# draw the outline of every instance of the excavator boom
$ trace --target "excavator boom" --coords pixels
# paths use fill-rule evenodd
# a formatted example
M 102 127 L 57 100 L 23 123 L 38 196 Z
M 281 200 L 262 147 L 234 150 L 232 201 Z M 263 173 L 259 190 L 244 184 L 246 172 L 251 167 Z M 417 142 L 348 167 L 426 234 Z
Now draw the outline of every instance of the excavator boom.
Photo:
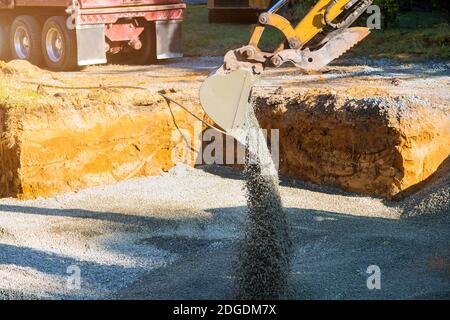
M 271 9 L 260 15 L 258 24 L 254 28 L 249 44 L 237 49 L 229 51 L 225 56 L 223 65 L 209 76 L 200 89 L 200 101 L 207 115 L 230 134 L 241 140 L 241 133 L 246 127 L 246 115 L 253 86 L 263 72 L 268 68 L 277 68 L 289 62 L 302 70 L 319 70 L 333 61 L 366 37 L 370 32 L 368 28 L 360 27 L 350 27 L 365 11 L 372 4 L 373 0 L 320 0 L 303 19 L 294 27 L 288 19 L 276 13 L 287 4 L 290 0 L 279 0 Z M 262 51 L 259 46 L 263 33 L 267 27 L 275 28 L 282 32 L 285 38 L 282 44 L 273 52 Z

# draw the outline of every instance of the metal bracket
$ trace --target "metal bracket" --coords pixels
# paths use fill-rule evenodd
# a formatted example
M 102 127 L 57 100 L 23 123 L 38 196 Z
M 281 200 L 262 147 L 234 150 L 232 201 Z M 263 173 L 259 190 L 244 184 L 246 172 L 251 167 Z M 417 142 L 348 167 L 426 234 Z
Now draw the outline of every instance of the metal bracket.
M 96 24 L 94 25 L 77 25 L 76 28 L 77 48 L 78 60 L 78 65 L 82 66 L 94 64 L 102 64 L 107 62 L 105 50 L 105 24 Z

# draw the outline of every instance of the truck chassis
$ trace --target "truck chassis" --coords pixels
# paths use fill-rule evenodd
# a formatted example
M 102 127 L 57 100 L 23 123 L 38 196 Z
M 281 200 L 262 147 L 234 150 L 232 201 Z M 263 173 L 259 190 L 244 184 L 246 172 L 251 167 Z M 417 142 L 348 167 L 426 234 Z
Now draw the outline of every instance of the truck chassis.
M 0 59 L 25 59 L 37 65 L 44 65 L 53 70 L 62 71 L 75 69 L 81 66 L 106 63 L 108 61 L 135 64 L 149 64 L 159 59 L 164 59 L 181 57 L 181 24 L 186 6 L 181 0 L 36 0 L 0 0 Z

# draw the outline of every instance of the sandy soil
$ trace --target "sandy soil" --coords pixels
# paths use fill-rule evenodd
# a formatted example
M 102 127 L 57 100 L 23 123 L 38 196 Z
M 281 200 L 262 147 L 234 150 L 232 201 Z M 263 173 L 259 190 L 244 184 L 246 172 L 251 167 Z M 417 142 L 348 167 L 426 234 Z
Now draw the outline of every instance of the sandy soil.
M 265 72 L 261 80 L 256 86 L 261 90 L 270 91 L 294 88 L 298 90 L 307 90 L 311 88 L 324 88 L 338 90 L 346 90 L 351 94 L 357 97 L 364 97 L 371 94 L 378 94 L 388 93 L 421 97 L 428 99 L 434 99 L 441 104 L 448 107 L 450 99 L 450 93 L 448 89 L 450 85 L 450 63 L 408 64 L 398 64 L 380 60 L 381 61 L 350 61 L 338 66 L 325 67 L 322 72 L 305 75 L 295 68 L 282 68 Z M 137 85 L 149 88 L 153 91 L 175 88 L 191 95 L 196 99 L 198 90 L 206 77 L 222 63 L 222 57 L 202 57 L 200 58 L 187 58 L 171 61 L 149 66 L 134 66 L 118 65 L 96 66 L 89 67 L 80 72 L 60 73 L 50 82 L 54 84 L 70 84 L 78 86 L 101 85 Z
M 159 299 L 232 298 L 236 242 L 240 237 L 246 216 L 245 197 L 239 174 L 229 169 L 210 168 L 195 170 L 179 166 L 164 176 L 130 180 L 122 183 L 31 201 L 0 199 L 0 298 L 112 298 Z M 450 234 L 448 208 L 448 183 L 444 183 L 444 197 L 439 199 L 442 211 L 429 215 L 425 206 L 420 217 L 407 217 L 412 211 L 410 201 L 406 205 L 387 203 L 380 200 L 289 180 L 282 183 L 281 194 L 288 213 L 290 230 L 294 246 L 287 298 L 310 299 L 361 299 L 450 298 Z M 291 68 L 269 72 L 260 84 L 260 90 L 277 90 L 281 87 L 300 86 L 305 89 L 321 86 L 364 93 L 361 86 L 370 84 L 375 90 L 387 90 L 437 100 L 447 107 L 450 99 L 448 65 L 392 65 L 379 61 L 370 65 L 331 67 L 325 73 L 299 77 L 299 73 Z M 91 67 L 79 73 L 62 73 L 52 80 L 52 84 L 97 85 L 127 84 L 145 86 L 153 90 L 176 88 L 194 96 L 203 80 L 220 62 L 219 58 L 182 59 L 168 64 L 142 67 L 120 66 Z M 382 273 L 382 290 L 368 290 L 366 269 L 369 265 L 379 265 Z M 70 269 L 75 266 L 81 270 L 81 288 L 74 289 L 67 285 Z

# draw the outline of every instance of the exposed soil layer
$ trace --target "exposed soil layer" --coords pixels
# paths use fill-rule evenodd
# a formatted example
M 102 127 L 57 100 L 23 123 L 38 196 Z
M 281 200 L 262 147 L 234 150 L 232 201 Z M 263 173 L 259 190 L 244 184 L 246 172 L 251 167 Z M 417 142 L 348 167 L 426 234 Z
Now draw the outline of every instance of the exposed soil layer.
M 133 177 L 158 174 L 169 169 L 180 160 L 192 165 L 201 146 L 193 130 L 201 131 L 203 125 L 179 107 L 170 108 L 157 92 L 163 88 L 172 97 L 186 105 L 200 117 L 205 117 L 197 101 L 198 87 L 220 60 L 197 59 L 182 61 L 166 65 L 133 68 L 122 66 L 91 67 L 80 73 L 53 73 L 41 70 L 22 61 L 14 61 L 0 64 L 0 128 L 2 137 L 0 141 L 0 197 L 15 196 L 30 198 L 125 180 Z M 298 70 L 280 69 L 266 73 L 255 93 L 258 105 L 258 118 L 263 128 L 280 129 L 280 167 L 282 175 L 323 184 L 334 185 L 352 191 L 390 198 L 425 180 L 436 171 L 450 153 L 449 138 L 450 124 L 445 74 L 434 72 L 429 80 L 427 70 L 417 77 L 401 68 L 392 70 L 357 66 L 330 68 L 320 75 L 301 75 Z M 39 86 L 30 82 L 63 86 L 105 86 L 95 90 L 66 90 Z M 149 91 L 104 88 L 119 85 L 136 85 L 146 87 Z M 191 153 L 186 161 L 186 152 Z
M 434 174 L 424 181 L 411 188 L 407 192 L 399 194 L 396 200 L 404 200 L 397 204 L 404 214 L 404 216 L 411 217 L 420 217 L 429 215 L 442 216 L 448 215 L 450 211 L 450 158 L 447 159 Z
M 33 95 L 32 104 L 10 105 L 7 102 L 0 106 L 0 122 L 2 137 L 0 148 L 0 197 L 15 196 L 25 198 L 46 197 L 61 192 L 79 190 L 85 187 L 112 183 L 140 176 L 158 175 L 163 171 L 167 171 L 182 159 L 193 165 L 196 158 L 186 159 L 185 152 L 195 146 L 196 142 L 192 139 L 194 126 L 201 124 L 180 108 L 169 105 L 159 94 L 138 90 L 123 89 L 69 90 L 41 87 L 31 84 L 28 88 Z M 25 80 L 15 76 L 14 66 L 10 66 L 12 70 L 9 80 L 18 83 Z M 48 79 L 42 80 L 42 74 L 35 77 L 28 73 L 29 79 L 49 83 Z M 185 98 L 173 90 L 170 94 L 178 100 L 186 102 Z M 201 117 L 200 107 L 193 105 L 191 109 Z M 31 65 L 30 70 L 36 71 Z
M 236 274 L 232 264 L 248 218 L 248 208 L 240 172 L 224 167 L 202 167 L 198 169 L 178 165 L 160 176 L 131 179 L 120 183 L 26 201 L 10 198 L 0 199 L 0 299 L 212 299 L 232 299 Z M 450 299 L 450 258 L 449 171 L 448 158 L 437 171 L 423 182 L 397 195 L 407 198 L 395 203 L 293 179 L 281 179 L 280 193 L 286 213 L 292 247 L 291 264 L 286 299 Z M 114 163 L 132 163 L 130 173 L 136 172 L 135 158 L 145 156 L 124 145 L 136 143 L 137 135 L 130 136 L 132 121 L 136 120 L 136 129 L 151 136 L 152 130 L 172 128 L 173 120 L 167 107 L 158 96 L 131 90 L 60 90 L 27 85 L 23 81 L 29 80 L 62 85 L 135 84 L 148 87 L 153 92 L 174 87 L 181 91 L 168 93 L 183 102 L 189 102 L 213 65 L 203 58 L 151 66 L 96 66 L 77 73 L 54 74 L 30 68 L 20 63 L 0 67 L 0 110 L 2 137 L 1 188 L 11 194 L 21 191 L 21 180 L 33 178 L 36 185 L 49 177 L 18 175 L 23 172 L 41 173 L 36 169 L 25 171 L 26 163 L 22 161 L 23 145 L 32 148 L 32 141 L 41 141 L 46 148 L 47 131 L 70 138 L 82 151 L 91 146 L 76 137 L 77 132 L 93 144 L 110 140 L 104 149 L 92 149 L 92 159 L 105 152 L 115 153 L 113 146 L 123 137 L 122 151 Z M 430 109 L 448 110 L 449 90 L 448 69 L 399 65 L 393 68 L 383 67 L 333 67 L 323 74 L 303 76 L 285 69 L 268 72 L 260 85 L 263 90 L 258 95 L 263 102 L 268 99 L 266 94 L 278 86 L 294 88 L 294 93 L 279 94 L 274 98 L 285 102 L 261 104 L 261 123 L 283 118 L 291 108 L 306 109 L 301 98 L 309 96 L 312 103 L 322 94 L 306 91 L 319 87 L 340 99 L 357 99 L 416 94 L 423 100 L 430 98 Z M 368 114 L 366 123 L 387 125 L 381 119 L 401 118 L 392 123 L 408 134 L 414 133 L 413 128 L 405 129 L 407 119 L 416 130 L 440 123 L 435 117 L 422 123 L 402 111 L 388 117 Z M 368 266 L 376 264 L 382 270 L 382 290 L 367 290 Z M 80 290 L 73 290 L 67 286 L 68 267 L 80 266 L 82 278 Z M 356 112 L 330 107 L 330 119 L 340 119 L 347 125 L 353 120 L 358 124 Z M 302 122 L 286 119 L 298 138 L 299 125 L 325 118 L 311 104 L 311 113 L 317 118 L 297 116 Z M 178 126 L 189 129 L 193 122 L 183 111 L 172 108 Z M 58 166 L 47 160 L 55 175 L 73 168 L 65 167 L 62 155 Z M 171 162 L 146 162 L 155 170 Z M 113 180 L 107 170 L 107 178 L 87 180 L 96 183 Z M 38 159 L 28 150 L 28 162 L 38 164 Z M 160 150 L 158 159 L 167 159 L 168 150 Z M 34 150 L 41 158 L 48 154 L 35 146 Z M 282 139 L 282 148 L 297 150 L 297 145 L 288 146 Z M 182 154 L 182 148 L 167 144 L 177 154 Z M 406 110 L 423 110 L 408 102 Z M 57 182 L 65 190 L 79 187 Z M 81 157 L 66 163 L 88 163 Z M 148 131 L 144 131 L 141 119 L 148 121 Z M 114 177 L 127 178 L 127 174 L 121 171 Z M 67 140 L 60 139 L 60 152 Z M 175 129 L 175 140 L 183 140 Z M 104 138 L 93 137 L 106 131 Z M 164 141 L 168 136 L 155 134 Z M 126 150 L 137 155 L 127 157 Z M 194 111 L 198 107 L 186 103 Z M 434 102 L 439 97 L 443 103 Z
M 294 92 L 263 94 L 257 99 L 259 121 L 264 129 L 280 129 L 280 169 L 282 175 L 310 181 L 322 184 L 335 185 L 350 191 L 365 193 L 389 198 L 425 180 L 434 173 L 450 154 L 450 116 L 445 107 L 415 97 L 401 96 L 392 96 L 382 91 L 367 91 L 364 99 L 354 94 L 355 90 L 332 91 L 323 89 L 312 89 L 304 93 Z

